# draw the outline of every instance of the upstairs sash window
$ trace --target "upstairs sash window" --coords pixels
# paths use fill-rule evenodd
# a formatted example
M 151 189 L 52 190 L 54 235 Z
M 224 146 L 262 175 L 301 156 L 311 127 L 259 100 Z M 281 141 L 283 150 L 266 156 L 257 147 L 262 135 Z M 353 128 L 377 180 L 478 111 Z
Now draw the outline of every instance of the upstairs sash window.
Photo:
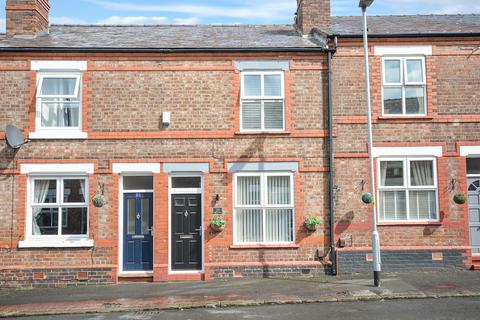
M 37 91 L 38 106 L 37 111 L 38 114 L 37 119 L 39 127 L 43 129 L 54 128 L 80 128 L 81 124 L 81 95 L 80 84 L 81 76 L 78 74 L 70 74 L 62 73 L 50 74 L 44 73 L 39 75 L 39 84 Z
M 283 72 L 242 72 L 241 127 L 241 131 L 281 131 L 285 129 L 285 112 L 284 83 L 284 76 Z
M 426 88 L 425 61 L 424 57 L 406 57 L 392 58 L 388 57 L 383 59 L 383 114 L 389 116 L 393 115 L 398 116 L 426 115 Z

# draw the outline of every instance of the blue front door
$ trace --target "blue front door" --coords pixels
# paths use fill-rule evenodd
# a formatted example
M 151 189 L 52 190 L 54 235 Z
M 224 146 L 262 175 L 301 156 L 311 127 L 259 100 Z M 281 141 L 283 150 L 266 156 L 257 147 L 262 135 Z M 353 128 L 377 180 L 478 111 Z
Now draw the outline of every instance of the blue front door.
M 153 195 L 150 193 L 124 193 L 124 233 L 123 256 L 123 271 L 149 271 L 153 270 L 153 232 L 152 228 L 153 224 Z

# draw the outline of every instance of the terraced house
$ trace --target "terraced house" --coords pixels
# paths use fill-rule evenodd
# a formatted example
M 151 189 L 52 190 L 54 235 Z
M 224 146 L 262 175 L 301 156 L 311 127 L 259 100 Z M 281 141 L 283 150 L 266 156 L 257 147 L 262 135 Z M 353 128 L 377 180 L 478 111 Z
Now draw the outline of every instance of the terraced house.
M 133 278 L 160 281 L 276 276 L 312 276 L 324 273 L 369 271 L 371 266 L 370 207 L 360 201 L 369 184 L 361 17 L 331 17 L 329 0 L 298 0 L 297 18 L 292 25 L 176 26 L 147 26 L 49 25 L 49 0 L 7 0 L 7 31 L 0 36 L 0 128 L 0 175 L 0 283 L 2 287 L 74 285 L 92 283 L 112 283 Z M 370 54 L 377 187 L 376 201 L 384 271 L 471 268 L 480 249 L 480 115 L 480 15 L 457 15 L 453 16 L 379 16 L 370 18 Z M 320 225 L 312 232 L 304 227 L 306 217 L 319 217 Z M 16 126 L 30 144 L 13 143 L 16 131 Z M 456 204 L 453 199 L 458 193 L 468 196 L 468 204 Z

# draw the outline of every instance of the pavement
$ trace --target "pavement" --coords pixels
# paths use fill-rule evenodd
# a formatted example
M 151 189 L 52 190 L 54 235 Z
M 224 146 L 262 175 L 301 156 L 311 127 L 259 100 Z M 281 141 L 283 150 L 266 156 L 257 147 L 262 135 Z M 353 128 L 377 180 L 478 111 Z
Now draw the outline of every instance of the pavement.
M 448 272 L 406 273 L 383 274 L 382 285 L 379 289 L 373 286 L 373 275 L 365 274 L 345 276 L 314 278 L 301 278 L 285 279 L 281 278 L 259 279 L 237 279 L 220 281 L 200 282 L 142 283 L 44 289 L 0 289 L 0 317 L 121 312 L 170 310 L 175 309 L 208 308 L 308 303 L 331 302 L 374 301 L 400 299 L 418 299 L 452 297 L 480 297 L 480 272 L 470 271 L 450 271 Z

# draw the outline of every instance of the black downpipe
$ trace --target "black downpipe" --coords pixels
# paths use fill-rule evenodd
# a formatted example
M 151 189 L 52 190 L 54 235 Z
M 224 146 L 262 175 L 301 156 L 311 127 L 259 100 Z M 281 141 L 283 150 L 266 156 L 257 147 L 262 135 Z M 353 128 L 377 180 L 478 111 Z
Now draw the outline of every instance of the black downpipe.
M 334 203 L 335 181 L 334 149 L 333 140 L 333 129 L 334 125 L 333 120 L 333 102 L 332 59 L 333 55 L 336 51 L 336 39 L 334 40 L 334 49 L 329 49 L 327 53 L 328 59 L 328 120 L 329 142 L 329 197 L 330 219 L 330 258 L 332 265 L 331 275 L 336 276 L 337 274 L 337 260 L 335 238 L 335 207 Z

